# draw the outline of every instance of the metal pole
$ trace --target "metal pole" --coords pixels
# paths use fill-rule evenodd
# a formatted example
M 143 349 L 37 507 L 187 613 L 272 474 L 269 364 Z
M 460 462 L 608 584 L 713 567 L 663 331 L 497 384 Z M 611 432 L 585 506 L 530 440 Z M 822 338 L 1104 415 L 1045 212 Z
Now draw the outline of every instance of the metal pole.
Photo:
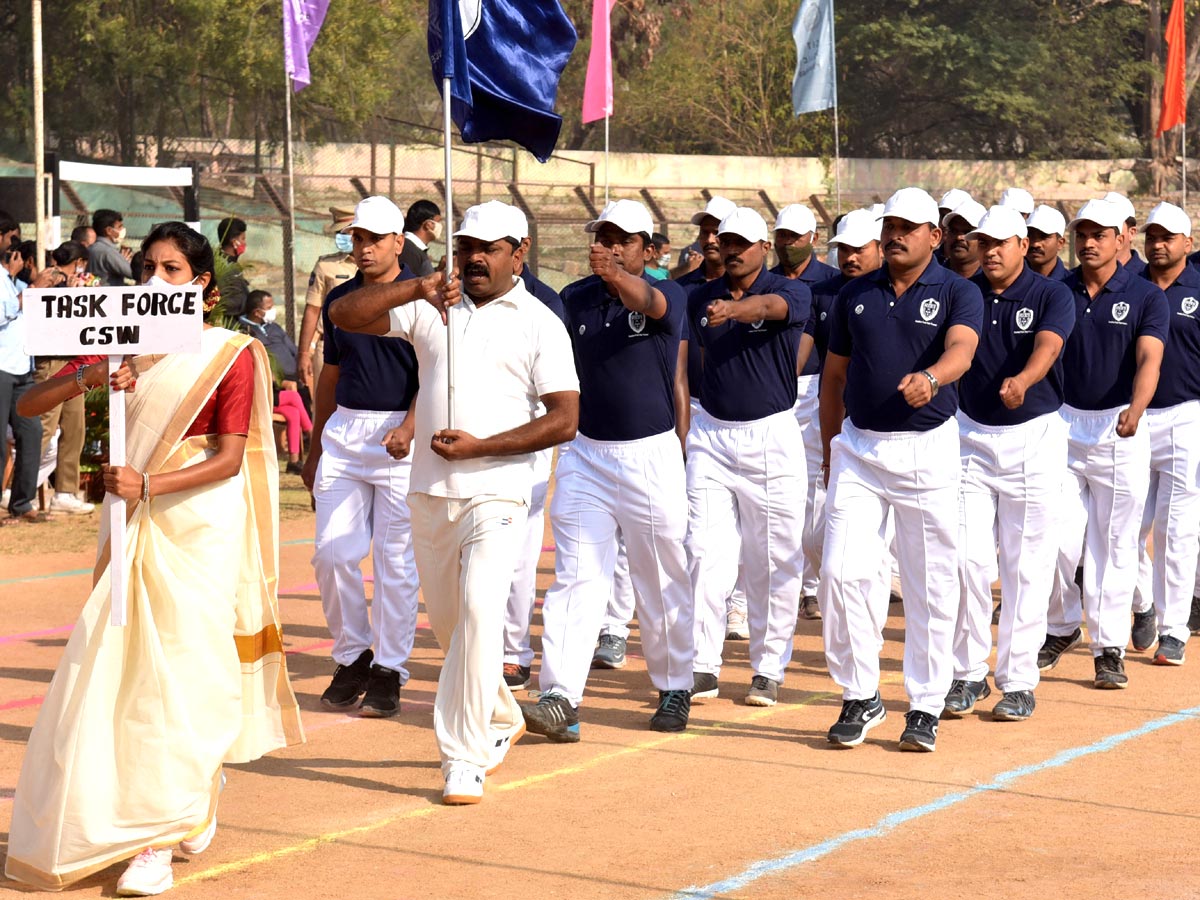
M 452 235 L 455 229 L 453 219 L 451 125 L 451 78 L 443 78 L 443 108 L 445 191 L 445 204 L 443 212 L 448 249 L 450 253 L 446 275 L 447 280 L 451 277 L 455 269 L 454 246 Z M 447 388 L 447 428 L 453 429 L 455 425 L 455 377 L 454 332 L 448 321 L 446 338 Z M 516 176 L 515 155 L 514 150 L 514 181 Z
M 292 79 L 285 69 L 285 127 L 286 135 L 284 147 L 284 173 L 287 213 L 284 225 L 283 246 L 283 276 L 284 284 L 286 332 L 290 335 L 295 335 L 295 297 L 294 282 L 295 260 L 294 237 L 295 225 L 294 170 L 292 128 L 292 98 L 293 88 Z
M 1187 198 L 1187 175 L 1186 124 L 1186 120 L 1180 123 L 1181 155 L 1181 207 L 1186 208 Z
M 831 75 L 834 116 L 836 209 L 839 216 L 842 212 L 841 201 L 840 160 L 840 143 L 838 109 L 836 51 L 836 40 L 835 19 L 833 13 L 833 6 L 831 2 L 830 9 L 830 39 L 833 46 L 832 54 L 833 62 Z
M 611 113 L 606 113 L 604 121 L 605 124 L 604 129 L 605 147 L 604 152 L 604 196 L 605 206 L 609 201 L 609 125 Z
M 42 36 L 42 0 L 32 0 L 33 83 L 33 112 L 35 188 L 36 248 L 35 260 L 38 267 L 44 266 L 46 247 L 46 191 L 44 182 L 45 168 L 44 102 Z

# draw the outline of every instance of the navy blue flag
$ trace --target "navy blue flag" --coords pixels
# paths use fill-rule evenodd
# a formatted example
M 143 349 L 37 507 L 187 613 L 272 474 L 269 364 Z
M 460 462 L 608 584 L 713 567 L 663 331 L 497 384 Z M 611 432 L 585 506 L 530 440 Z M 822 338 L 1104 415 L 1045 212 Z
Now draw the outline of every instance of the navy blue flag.
M 558 82 L 577 41 L 575 28 L 556 0 L 429 0 L 428 47 L 434 80 L 440 93 L 444 77 L 451 80 L 451 115 L 466 143 L 508 139 L 522 145 L 543 163 L 552 155 L 563 121 L 555 112 Z

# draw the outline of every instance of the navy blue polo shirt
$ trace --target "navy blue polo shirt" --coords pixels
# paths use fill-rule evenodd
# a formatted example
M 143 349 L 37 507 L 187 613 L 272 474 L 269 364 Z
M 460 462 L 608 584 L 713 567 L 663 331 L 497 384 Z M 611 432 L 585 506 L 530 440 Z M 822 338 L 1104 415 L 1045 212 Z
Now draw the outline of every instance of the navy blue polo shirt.
M 363 286 L 362 274 L 358 274 L 329 292 L 322 308 L 324 335 L 324 363 L 340 367 L 335 397 L 339 406 L 360 410 L 385 411 L 408 410 L 418 388 L 417 360 L 413 346 L 403 339 L 348 332 L 336 327 L 329 318 L 329 310 L 335 301 Z M 416 277 L 404 266 L 395 281 L 403 281 Z
M 692 398 L 698 398 L 702 367 L 702 353 L 698 341 L 690 339 L 690 335 L 685 335 L 684 339 L 688 340 L 687 357 L 687 372 L 689 387 L 689 393 Z M 690 296 L 691 292 L 698 287 L 708 283 L 704 275 L 704 266 L 702 266 L 675 279 L 673 283 L 677 284 L 685 291 L 685 295 Z
M 1136 276 L 1118 263 L 1115 273 L 1094 298 L 1090 297 L 1082 279 L 1081 267 L 1074 268 L 1065 283 L 1071 291 L 1076 307 L 1076 326 L 1064 348 L 1065 402 L 1076 408 L 1086 410 L 1107 410 L 1125 406 L 1131 401 L 1133 381 L 1136 370 L 1136 340 L 1143 336 L 1155 337 L 1166 343 L 1170 318 L 1166 298 L 1162 291 L 1145 279 Z
M 527 265 L 523 265 L 520 276 L 527 290 L 553 312 L 561 320 L 565 322 L 565 312 L 562 300 L 558 292 L 534 276 Z
M 980 341 L 971 367 L 959 382 L 960 406 L 966 415 L 980 424 L 999 427 L 1020 424 L 1058 410 L 1063 402 L 1063 374 L 1061 353 L 1045 377 L 1027 390 L 1023 404 L 1016 409 L 1009 409 L 998 396 L 1004 380 L 1021 373 L 1032 355 L 1037 334 L 1048 331 L 1058 335 L 1065 343 L 1074 326 L 1075 309 L 1070 290 L 1064 283 L 1041 276 L 1026 265 L 1014 283 L 1001 294 L 995 293 L 983 272 L 972 280 L 983 294 L 984 316 Z
M 839 293 L 833 312 L 828 351 L 850 359 L 845 394 L 846 411 L 857 428 L 883 432 L 932 430 L 955 414 L 959 402 L 956 384 L 943 385 L 930 403 L 916 410 L 909 405 L 896 387 L 906 375 L 934 366 L 944 353 L 947 334 L 951 326 L 962 325 L 980 332 L 983 315 L 982 297 L 978 287 L 931 260 L 916 282 L 903 295 L 896 297 L 886 266 L 852 280 Z
M 1132 250 L 1130 261 L 1122 265 L 1132 274 L 1136 276 L 1142 276 L 1146 271 L 1148 264 L 1144 259 L 1140 257 L 1136 250 Z
M 1056 259 L 1054 267 L 1051 273 L 1047 277 L 1053 280 L 1062 282 L 1066 280 L 1070 272 L 1060 259 Z
M 1163 409 L 1200 398 L 1200 320 L 1200 272 L 1186 264 L 1178 278 L 1165 292 L 1169 311 L 1169 340 L 1165 346 L 1157 389 L 1149 406 L 1153 409 Z M 1149 280 L 1150 274 L 1148 267 L 1143 277 Z
M 797 276 L 797 280 L 801 281 L 808 285 L 810 292 L 814 292 L 814 286 L 841 274 L 839 269 L 820 261 L 811 255 L 808 266 Z M 819 374 L 820 367 L 816 353 L 811 353 L 799 375 L 804 376 Z M 774 274 L 786 277 L 783 265 L 781 264 L 769 270 Z
M 699 381 L 698 397 L 705 410 L 718 419 L 729 421 L 753 421 L 793 408 L 797 398 L 796 362 L 800 340 L 811 310 L 811 293 L 806 283 L 772 274 L 764 266 L 744 296 L 776 294 L 784 298 L 788 306 L 788 316 L 783 320 L 746 323 L 730 320 L 716 327 L 708 326 L 707 308 L 714 300 L 731 298 L 729 278 L 725 276 L 695 288 L 688 296 L 688 325 L 691 341 L 703 349 L 703 366 Z
M 601 277 L 593 275 L 567 286 L 563 292 L 567 329 L 571 339 L 580 383 L 579 433 L 598 441 L 632 441 L 674 430 L 676 423 L 674 385 L 680 344 L 686 325 L 686 297 L 682 288 L 673 282 L 656 280 L 643 274 L 642 278 L 663 294 L 667 302 L 667 312 L 660 320 L 630 310 L 611 294 Z
M 838 270 L 836 275 L 812 286 L 812 308 L 810 317 L 804 332 L 814 338 L 814 352 L 810 358 L 817 358 L 818 372 L 823 369 L 825 357 L 828 350 L 832 311 L 838 294 L 850 280 Z

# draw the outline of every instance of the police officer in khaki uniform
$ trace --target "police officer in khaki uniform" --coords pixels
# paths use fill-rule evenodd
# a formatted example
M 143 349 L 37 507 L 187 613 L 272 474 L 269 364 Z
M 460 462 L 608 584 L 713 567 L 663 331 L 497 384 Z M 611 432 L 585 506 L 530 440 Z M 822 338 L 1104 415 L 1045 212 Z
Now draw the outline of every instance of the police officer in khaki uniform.
M 338 246 L 337 252 L 320 256 L 310 276 L 298 344 L 298 369 L 300 378 L 315 396 L 315 387 L 322 363 L 321 330 L 321 308 L 328 293 L 355 276 L 358 270 L 350 252 L 352 244 L 349 234 L 341 233 L 354 219 L 354 209 L 330 207 L 332 220 L 324 229 L 334 235 Z

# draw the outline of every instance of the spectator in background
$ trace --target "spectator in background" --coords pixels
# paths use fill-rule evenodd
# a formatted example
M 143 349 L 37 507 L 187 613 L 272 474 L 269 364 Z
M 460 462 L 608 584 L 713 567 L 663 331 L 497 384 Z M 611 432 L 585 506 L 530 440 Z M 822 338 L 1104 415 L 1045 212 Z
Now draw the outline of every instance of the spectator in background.
M 7 250 L 11 244 L 20 240 L 20 230 L 19 223 L 7 212 L 0 210 L 0 251 Z
M 97 236 L 95 229 L 87 225 L 79 225 L 73 229 L 69 241 L 81 244 L 85 249 L 90 247 L 95 243 Z
M 31 284 L 41 268 L 37 261 L 37 246 L 35 241 L 20 241 L 12 247 L 19 254 L 22 264 L 20 269 L 13 278 L 18 286 L 18 290 L 22 290 Z
M 665 234 L 656 232 L 651 237 L 655 252 L 655 258 L 652 264 L 647 264 L 644 269 L 645 274 L 657 280 L 664 280 L 669 278 L 670 249 L 670 243 L 668 238 Z
M 312 422 L 297 382 L 297 347 L 290 337 L 275 321 L 276 313 L 273 298 L 267 291 L 255 290 L 248 295 L 245 312 L 239 318 L 243 331 L 263 343 L 272 359 L 274 390 L 273 413 L 284 416 L 287 426 L 288 454 L 287 473 L 300 475 L 301 471 L 302 435 L 311 435 Z
M 245 312 L 249 289 L 248 283 L 244 276 L 240 259 L 246 251 L 247 224 L 244 220 L 234 217 L 225 217 L 217 223 L 217 241 L 221 254 L 232 266 L 232 272 L 221 280 L 220 287 L 225 316 L 239 317 Z
M 310 275 L 305 300 L 305 307 L 300 329 L 298 370 L 299 380 L 311 393 L 315 392 L 323 362 L 321 311 L 326 296 L 334 289 L 354 277 L 359 272 L 352 255 L 352 236 L 344 230 L 354 220 L 354 208 L 330 207 L 331 221 L 325 225 L 325 232 L 333 235 L 336 252 L 320 256 Z
M 129 261 L 132 254 L 131 250 L 120 245 L 125 238 L 126 233 L 122 213 L 109 209 L 99 209 L 93 215 L 93 228 L 96 235 L 96 240 L 89 249 L 89 270 L 98 277 L 104 286 L 122 286 L 133 277 Z
M 415 202 L 409 207 L 404 220 L 404 240 L 399 257 L 400 261 L 419 278 L 432 274 L 434 268 L 428 253 L 428 245 L 434 241 L 440 240 L 442 235 L 442 215 L 438 206 L 431 201 L 422 199 Z

